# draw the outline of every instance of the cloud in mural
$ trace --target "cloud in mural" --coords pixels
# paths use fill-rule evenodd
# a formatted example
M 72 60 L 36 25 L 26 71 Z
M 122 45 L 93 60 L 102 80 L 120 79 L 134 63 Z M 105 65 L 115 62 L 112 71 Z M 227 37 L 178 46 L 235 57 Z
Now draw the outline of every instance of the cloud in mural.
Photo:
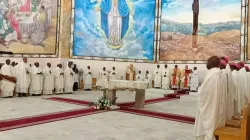
M 87 56 L 106 57 L 123 58 L 140 59 L 144 59 L 153 60 L 154 36 L 155 0 L 146 0 L 148 1 L 140 0 L 131 0 L 127 1 L 129 6 L 130 11 L 129 18 L 129 27 L 122 41 L 122 45 L 119 49 L 115 49 L 107 45 L 108 39 L 105 35 L 105 33 L 101 27 L 101 19 L 100 12 L 95 10 L 100 6 L 95 0 L 87 0 L 83 1 L 79 0 L 76 0 L 75 15 L 74 40 L 73 55 L 78 56 Z
M 237 0 L 200 0 L 200 7 L 199 22 L 204 24 L 209 23 L 225 22 L 230 21 L 240 21 L 241 11 L 241 1 Z M 162 12 L 163 18 L 166 19 L 178 22 L 185 23 L 191 23 L 192 21 L 193 14 L 192 7 L 193 0 L 165 0 L 162 2 L 164 10 Z M 239 14 L 234 14 L 237 13 Z

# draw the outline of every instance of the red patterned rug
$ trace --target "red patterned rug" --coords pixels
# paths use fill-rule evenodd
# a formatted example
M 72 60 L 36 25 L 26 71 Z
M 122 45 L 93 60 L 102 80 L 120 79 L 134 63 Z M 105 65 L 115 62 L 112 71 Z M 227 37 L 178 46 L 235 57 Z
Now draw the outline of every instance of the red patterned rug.
M 15 119 L 3 120 L 1 121 L 0 119 L 0 131 L 4 131 L 19 128 L 24 127 L 41 124 L 51 122 L 57 121 L 74 118 L 84 116 L 99 113 L 104 111 L 97 111 L 93 109 L 76 109 L 78 110 L 74 110 L 59 112 L 53 113 L 27 117 L 19 118 Z

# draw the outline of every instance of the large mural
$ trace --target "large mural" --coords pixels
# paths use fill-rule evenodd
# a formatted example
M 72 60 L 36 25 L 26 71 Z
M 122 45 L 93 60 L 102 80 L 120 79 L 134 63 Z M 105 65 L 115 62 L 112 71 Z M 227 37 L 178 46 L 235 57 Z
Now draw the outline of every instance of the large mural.
M 236 60 L 240 60 L 240 53 L 241 49 L 240 44 L 241 13 L 241 0 L 162 0 L 161 28 L 160 52 L 159 57 L 160 61 L 179 60 L 205 60 L 209 57 L 213 55 L 223 56 L 226 55 L 230 57 L 230 59 Z
M 58 22 L 57 18 L 58 16 L 57 7 L 59 2 L 56 0 L 0 0 L 0 51 L 5 51 L 12 52 L 15 54 L 56 54 L 56 47 L 58 46 L 57 41 L 57 30 L 59 30 Z
M 156 5 L 154 0 L 75 0 L 74 29 L 73 52 L 73 56 L 109 57 L 115 58 L 138 59 L 153 60 L 154 54 L 154 32 L 155 10 Z

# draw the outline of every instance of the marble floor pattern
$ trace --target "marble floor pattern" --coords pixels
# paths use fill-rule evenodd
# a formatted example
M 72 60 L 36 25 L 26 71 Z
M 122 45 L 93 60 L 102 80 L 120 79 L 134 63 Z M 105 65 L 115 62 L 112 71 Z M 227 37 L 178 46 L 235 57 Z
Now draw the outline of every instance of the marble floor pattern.
M 0 139 L 3 140 L 194 140 L 194 137 L 192 135 L 193 125 L 176 122 L 165 120 L 142 116 L 136 115 L 113 111 L 109 112 L 76 118 L 67 120 L 49 123 L 34 126 L 11 130 L 10 131 L 0 132 Z
M 187 116 L 194 117 L 196 116 L 197 102 L 197 96 L 193 95 L 183 95 L 185 96 L 181 96 L 181 98 L 177 100 L 173 100 L 164 102 L 162 102 L 151 104 L 146 105 L 144 109 L 147 110 L 159 112 L 165 113 L 169 113 L 174 114 Z
M 0 98 L 0 120 L 12 119 L 17 118 L 31 116 L 43 114 L 58 112 L 62 111 L 66 111 L 76 109 L 86 108 L 88 107 L 77 105 L 60 102 L 55 102 L 47 100 L 45 100 L 40 97 L 30 97 L 20 98 L 16 97 L 18 98 Z
M 193 125 L 161 119 L 114 111 L 108 112 L 81 117 L 38 125 L 0 132 L 0 140 L 77 140 L 152 140 L 194 140 L 192 135 Z M 73 94 L 56 95 L 36 97 L 0 99 L 0 120 L 50 113 L 89 107 L 86 106 L 79 105 L 49 100 L 45 100 L 42 98 L 57 97 L 68 98 L 89 101 L 96 101 L 102 95 L 101 91 L 95 90 L 97 91 L 78 91 Z M 149 104 L 145 106 L 145 110 L 191 116 L 195 116 L 197 101 L 197 97 L 195 93 L 191 93 L 190 95 L 181 96 L 181 98 L 177 100 L 160 102 L 160 103 Z M 169 90 L 168 91 L 156 89 L 148 89 L 146 92 L 146 99 L 162 98 L 166 93 L 173 93 L 173 91 Z M 135 93 L 127 91 L 117 91 L 118 103 L 134 101 Z

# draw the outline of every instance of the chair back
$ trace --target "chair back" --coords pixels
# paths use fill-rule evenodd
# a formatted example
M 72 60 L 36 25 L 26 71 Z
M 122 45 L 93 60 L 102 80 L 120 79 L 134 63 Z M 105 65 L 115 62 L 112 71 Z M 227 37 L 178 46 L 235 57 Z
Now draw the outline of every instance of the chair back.
M 247 133 L 248 129 L 248 123 L 249 119 L 248 121 L 250 108 L 248 103 L 247 105 L 244 105 L 242 111 L 242 115 L 243 117 L 241 121 L 241 140 L 247 140 L 247 139 L 248 133 L 247 135 L 248 131 Z

